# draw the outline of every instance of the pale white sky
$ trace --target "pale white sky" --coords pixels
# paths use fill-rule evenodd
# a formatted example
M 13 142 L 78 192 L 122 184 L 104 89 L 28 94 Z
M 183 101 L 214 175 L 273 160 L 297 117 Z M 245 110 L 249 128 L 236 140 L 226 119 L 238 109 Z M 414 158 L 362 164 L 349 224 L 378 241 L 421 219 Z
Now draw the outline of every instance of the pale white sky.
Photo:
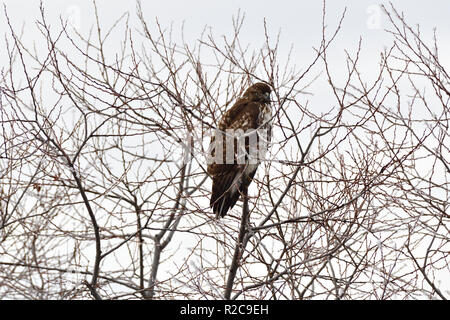
M 224 1 L 194 0 L 158 1 L 142 1 L 143 10 L 151 23 L 157 17 L 163 26 L 174 22 L 174 28 L 180 27 L 183 21 L 186 39 L 196 41 L 205 25 L 212 27 L 216 35 L 229 34 L 232 28 L 231 17 L 237 13 L 239 9 L 247 15 L 243 31 L 243 40 L 261 39 L 263 35 L 262 24 L 265 17 L 271 30 L 275 34 L 281 29 L 281 39 L 286 48 L 292 43 L 298 51 L 310 51 L 311 46 L 316 45 L 320 35 L 322 1 L 293 1 L 281 0 L 273 1 L 251 0 L 242 1 L 232 0 Z M 328 21 L 331 26 L 339 17 L 343 9 L 347 6 L 347 15 L 338 43 L 344 47 L 354 47 L 361 35 L 363 39 L 363 44 L 369 53 L 375 54 L 386 45 L 390 44 L 390 37 L 382 30 L 389 25 L 381 12 L 378 20 L 376 8 L 380 4 L 390 5 L 388 1 L 346 0 L 342 1 L 327 1 L 327 9 Z M 393 2 L 397 9 L 404 12 L 411 24 L 419 23 L 425 35 L 432 31 L 436 26 L 441 40 L 441 50 L 449 50 L 450 26 L 447 19 L 450 12 L 450 2 L 445 0 L 433 1 L 399 0 Z M 75 19 L 82 33 L 87 32 L 94 21 L 92 0 L 43 0 L 44 6 L 51 21 L 59 16 L 76 15 Z M 107 26 L 126 11 L 130 12 L 131 24 L 138 27 L 136 15 L 136 1 L 98 0 L 97 3 L 102 22 Z M 6 5 L 9 16 L 15 25 L 20 26 L 24 21 L 29 27 L 39 14 L 39 0 L 1 0 Z M 5 32 L 4 14 L 0 18 L 0 34 Z M 25 33 L 25 39 L 33 37 L 33 32 Z
M 232 34 L 232 19 L 239 11 L 245 14 L 245 22 L 241 35 L 241 41 L 260 47 L 264 36 L 263 21 L 265 17 L 273 39 L 281 31 L 279 54 L 281 64 L 292 44 L 294 46 L 293 61 L 300 69 L 306 67 L 310 63 L 314 53 L 311 47 L 318 47 L 321 39 L 321 31 L 322 1 L 290 1 L 284 0 L 270 1 L 252 0 L 240 1 L 234 0 L 224 1 L 194 0 L 158 1 L 142 1 L 143 11 L 150 25 L 157 18 L 163 27 L 168 27 L 173 24 L 174 41 L 181 40 L 179 31 L 183 24 L 185 40 L 193 46 L 207 25 L 216 37 Z M 380 51 L 392 43 L 392 37 L 383 30 L 390 27 L 380 7 L 380 3 L 389 6 L 389 1 L 345 0 L 343 1 L 327 1 L 327 21 L 330 31 L 335 27 L 345 7 L 347 11 L 342 30 L 328 54 L 333 73 L 338 81 L 340 73 L 345 74 L 345 61 L 344 48 L 354 53 L 360 37 L 362 38 L 362 49 L 360 63 L 360 70 L 368 82 L 377 73 Z M 450 67 L 450 24 L 447 19 L 450 12 L 450 2 L 445 0 L 435 1 L 399 0 L 393 2 L 398 11 L 403 11 L 410 25 L 420 24 L 424 40 L 431 41 L 433 28 L 437 28 L 441 62 L 446 68 Z M 60 16 L 71 19 L 81 33 L 87 35 L 95 21 L 92 0 L 43 0 L 48 22 L 58 29 Z M 34 40 L 42 42 L 42 37 L 37 37 L 34 22 L 39 16 L 39 0 L 0 0 L 5 6 L 16 31 L 26 23 L 22 40 L 29 45 L 43 46 L 45 50 L 45 43 L 32 44 Z M 97 4 L 102 26 L 109 27 L 125 12 L 130 12 L 130 25 L 136 29 L 141 30 L 136 13 L 136 1 L 98 0 Z M 326 105 L 327 88 L 320 82 L 311 89 L 316 95 L 310 99 L 318 105 Z M 3 35 L 7 30 L 3 12 L 0 16 L 0 44 L 3 40 Z M 6 50 L 0 50 L 0 67 L 7 63 Z M 118 46 L 123 35 L 117 37 Z M 116 52 L 114 47 L 110 49 L 112 53 Z

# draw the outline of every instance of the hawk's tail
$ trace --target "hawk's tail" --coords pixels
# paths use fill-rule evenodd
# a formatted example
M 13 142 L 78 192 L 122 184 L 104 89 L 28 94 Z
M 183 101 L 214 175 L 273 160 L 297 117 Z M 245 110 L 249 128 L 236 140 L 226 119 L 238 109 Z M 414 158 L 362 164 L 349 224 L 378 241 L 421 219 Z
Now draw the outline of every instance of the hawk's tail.
M 215 177 L 213 179 L 213 184 L 210 204 L 216 217 L 224 217 L 231 208 L 235 205 L 241 194 L 247 194 L 248 187 L 256 172 L 254 169 L 249 176 L 242 176 L 245 174 L 241 171 L 238 173 L 231 171 Z
M 234 206 L 240 196 L 240 192 L 238 190 L 240 186 L 235 186 L 232 184 L 240 184 L 239 179 L 235 179 L 237 174 L 234 172 L 228 172 L 224 174 L 214 178 L 213 181 L 212 193 L 211 197 L 210 206 L 213 207 L 213 211 L 216 217 L 224 217 L 228 211 L 230 209 Z

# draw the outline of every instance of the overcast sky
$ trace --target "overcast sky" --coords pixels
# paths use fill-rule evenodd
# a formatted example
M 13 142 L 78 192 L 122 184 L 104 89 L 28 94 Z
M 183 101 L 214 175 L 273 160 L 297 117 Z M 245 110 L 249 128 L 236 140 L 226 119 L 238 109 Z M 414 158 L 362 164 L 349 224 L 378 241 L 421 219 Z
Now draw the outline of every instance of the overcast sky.
M 239 8 L 245 14 L 246 20 L 243 31 L 243 36 L 246 40 L 259 39 L 263 36 L 262 22 L 265 17 L 273 34 L 281 30 L 282 42 L 287 46 L 293 43 L 299 51 L 317 44 L 320 30 L 322 1 L 291 1 L 283 0 L 271 1 L 251 0 L 241 1 L 233 0 L 221 1 L 201 0 L 155 1 L 143 1 L 144 11 L 150 22 L 157 18 L 164 25 L 174 24 L 175 28 L 184 22 L 186 38 L 191 41 L 197 39 L 205 25 L 210 26 L 217 35 L 229 34 L 232 28 L 231 17 L 237 14 Z M 389 5 L 388 1 L 345 0 L 347 1 L 327 1 L 328 20 L 330 24 L 336 21 L 345 7 L 347 7 L 347 14 L 340 38 L 340 44 L 352 46 L 362 36 L 366 48 L 371 52 L 389 44 L 391 38 L 382 30 L 389 26 L 378 5 L 382 4 Z M 436 26 L 441 40 L 441 50 L 449 50 L 450 26 L 448 19 L 450 11 L 450 2 L 445 0 L 437 1 L 422 1 L 402 0 L 393 2 L 396 8 L 405 13 L 406 17 L 412 24 L 419 23 L 425 35 Z M 44 6 L 50 19 L 55 19 L 59 16 L 71 16 L 82 32 L 87 32 L 94 20 L 92 1 L 86 0 L 43 0 Z M 38 6 L 40 1 L 30 0 L 3 0 L 12 21 L 19 27 L 24 21 L 29 26 L 39 15 Z M 102 22 L 108 25 L 126 11 L 131 12 L 131 23 L 136 23 L 136 1 L 99 0 L 97 2 Z M 5 32 L 4 15 L 2 14 L 0 21 L 0 28 Z M 34 38 L 31 32 L 24 36 Z
M 149 23 L 154 23 L 157 18 L 163 27 L 172 24 L 175 31 L 180 30 L 183 24 L 185 40 L 193 45 L 200 35 L 205 26 L 210 27 L 215 36 L 228 35 L 232 34 L 232 19 L 239 11 L 245 15 L 245 22 L 240 39 L 259 47 L 262 43 L 264 34 L 263 20 L 266 19 L 271 36 L 275 37 L 280 31 L 280 58 L 286 57 L 290 46 L 294 45 L 294 63 L 301 68 L 309 64 L 314 53 L 311 47 L 318 47 L 321 39 L 321 27 L 322 1 L 290 1 L 284 0 L 270 1 L 252 0 L 240 1 L 234 0 L 220 1 L 200 0 L 180 1 L 152 1 L 142 1 L 143 12 Z M 390 27 L 380 7 L 381 3 L 390 6 L 388 1 L 347 0 L 345 1 L 327 1 L 327 25 L 334 28 L 344 9 L 348 8 L 341 32 L 328 56 L 338 76 L 340 67 L 344 68 L 344 48 L 354 53 L 361 36 L 363 46 L 360 63 L 360 70 L 369 74 L 378 72 L 378 63 L 381 49 L 392 44 L 392 37 L 383 30 Z M 424 39 L 430 41 L 433 29 L 437 27 L 441 62 L 445 67 L 450 68 L 450 24 L 448 18 L 450 11 L 450 1 L 422 1 L 402 0 L 393 2 L 398 11 L 403 11 L 410 25 L 420 24 Z M 87 34 L 94 23 L 93 5 L 91 0 L 43 0 L 48 21 L 54 25 L 59 24 L 58 17 L 69 18 L 82 34 Z M 36 29 L 33 22 L 39 17 L 39 0 L 3 0 L 10 18 L 17 31 L 25 23 L 25 30 L 22 40 L 29 44 L 36 39 Z M 130 25 L 140 30 L 140 25 L 136 16 L 136 1 L 97 0 L 101 23 L 105 28 L 111 26 L 115 20 L 125 12 L 130 12 Z M 4 13 L 0 17 L 0 29 L 2 36 L 7 30 L 5 23 Z M 0 61 L 3 67 L 7 62 L 6 50 L 1 50 Z M 175 36 L 179 36 L 181 32 L 174 32 Z

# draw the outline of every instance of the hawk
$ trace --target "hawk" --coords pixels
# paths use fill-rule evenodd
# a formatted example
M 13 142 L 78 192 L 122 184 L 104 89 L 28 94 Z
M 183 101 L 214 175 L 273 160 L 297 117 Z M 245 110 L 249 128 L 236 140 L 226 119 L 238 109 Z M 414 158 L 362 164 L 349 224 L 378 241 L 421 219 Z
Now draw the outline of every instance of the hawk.
M 249 87 L 228 111 L 220 119 L 215 136 L 211 139 L 210 152 L 211 160 L 207 167 L 207 171 L 213 179 L 210 206 L 217 217 L 224 217 L 235 204 L 241 195 L 246 194 L 249 186 L 256 172 L 257 168 L 267 149 L 271 134 L 271 126 L 272 114 L 270 106 L 270 95 L 271 89 L 266 83 L 256 83 Z

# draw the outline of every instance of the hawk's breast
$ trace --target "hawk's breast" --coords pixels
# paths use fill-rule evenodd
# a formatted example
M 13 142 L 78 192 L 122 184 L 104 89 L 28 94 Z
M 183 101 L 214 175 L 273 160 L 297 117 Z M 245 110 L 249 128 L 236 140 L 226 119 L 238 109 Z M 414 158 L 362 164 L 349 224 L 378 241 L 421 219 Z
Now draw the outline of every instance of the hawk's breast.
M 271 128 L 272 112 L 269 104 L 264 104 L 262 110 L 259 115 L 258 120 L 258 127 L 265 128 Z
M 264 104 L 258 118 L 258 127 L 257 131 L 258 141 L 258 159 L 257 163 L 259 164 L 265 157 L 268 147 L 268 145 L 271 139 L 272 119 L 272 112 L 269 104 Z

